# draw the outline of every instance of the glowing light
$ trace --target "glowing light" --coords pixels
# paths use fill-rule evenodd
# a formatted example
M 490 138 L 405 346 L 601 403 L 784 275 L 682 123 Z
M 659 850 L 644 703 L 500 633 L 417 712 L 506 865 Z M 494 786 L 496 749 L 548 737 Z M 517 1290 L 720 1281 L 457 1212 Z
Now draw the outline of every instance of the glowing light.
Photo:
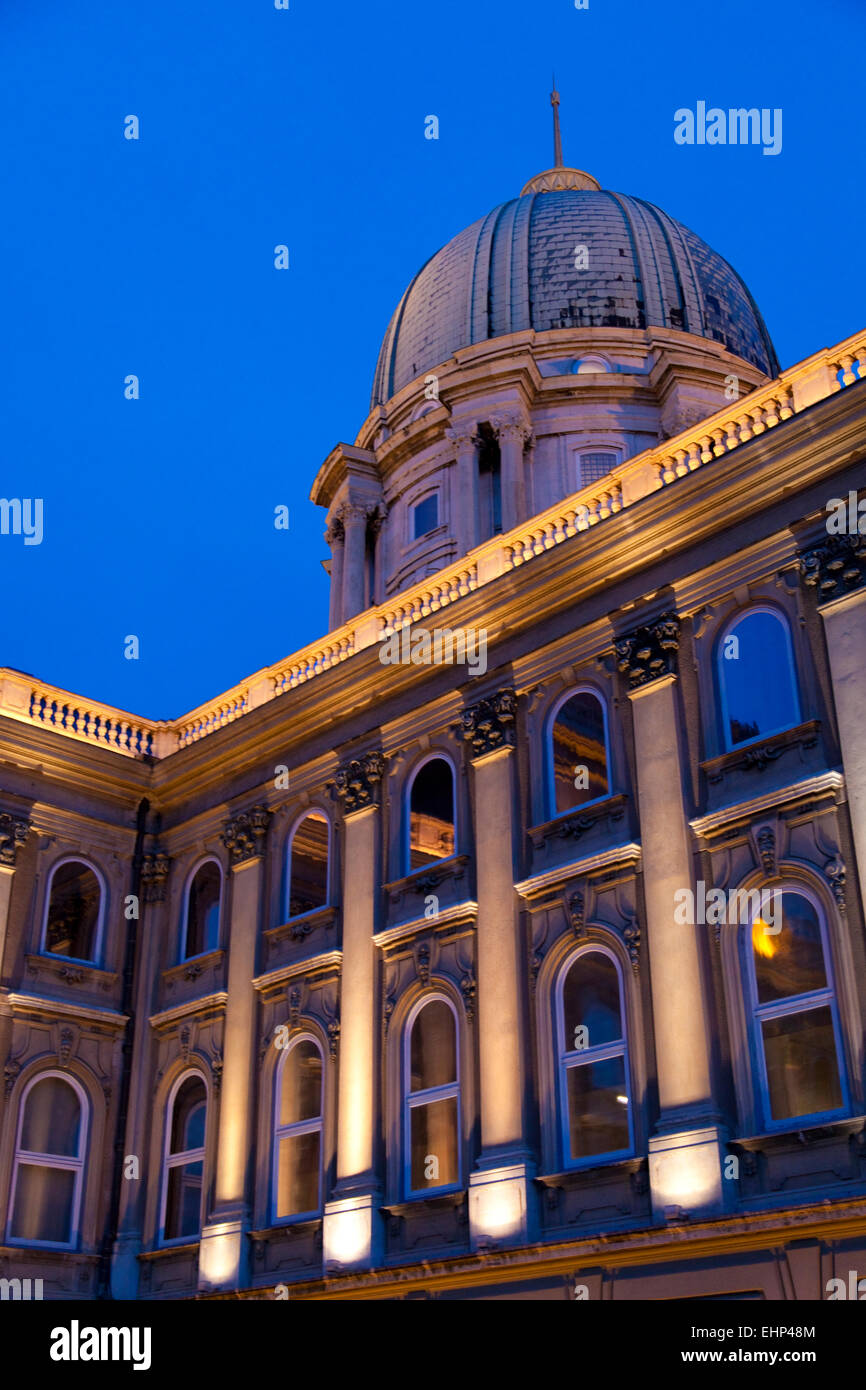
M 628 1098 L 623 1095 L 618 1095 L 616 1098 L 617 1102 L 624 1105 L 628 1105 Z
M 771 958 L 776 954 L 777 944 L 774 938 L 770 933 L 768 925 L 761 917 L 756 917 L 753 924 L 752 933 L 752 942 L 755 953 L 765 958 Z

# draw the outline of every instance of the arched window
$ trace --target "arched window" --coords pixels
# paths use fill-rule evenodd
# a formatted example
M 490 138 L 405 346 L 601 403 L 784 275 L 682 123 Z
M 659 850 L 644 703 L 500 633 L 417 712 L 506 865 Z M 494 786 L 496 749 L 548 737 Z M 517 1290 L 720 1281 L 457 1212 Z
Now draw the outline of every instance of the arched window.
M 824 925 L 816 905 L 801 892 L 777 890 L 772 895 L 772 909 L 764 902 L 764 918 L 755 915 L 743 935 L 742 947 L 749 959 L 748 974 L 752 1019 L 753 1051 L 764 1127 L 784 1126 L 793 1119 L 815 1118 L 845 1110 L 847 1104 L 838 1013 Z
M 409 840 L 408 873 L 428 865 L 450 857 L 455 853 L 455 797 L 453 768 L 445 758 L 433 757 L 422 764 L 414 774 L 409 793 Z
M 183 960 L 217 949 L 219 941 L 222 876 L 219 864 L 212 859 L 200 864 L 189 883 L 186 898 Z
M 725 747 L 732 749 L 759 737 L 766 737 L 797 725 L 800 721 L 799 699 L 789 629 L 781 615 L 769 608 L 755 608 L 737 618 L 725 631 L 718 647 L 718 668 Z
M 550 728 L 550 776 L 552 811 L 554 816 L 605 797 L 609 794 L 606 712 L 603 702 L 592 690 L 584 689 L 566 695 L 555 708 Z
M 204 1080 L 198 1072 L 192 1072 L 181 1078 L 174 1089 L 167 1108 L 166 1141 L 164 1162 L 161 1229 L 163 1241 L 198 1239 L 201 1227 L 207 1105 L 207 1092 Z
M 292 1217 L 316 1215 L 320 1211 L 323 1140 L 323 1056 L 317 1041 L 308 1034 L 293 1040 L 281 1061 L 276 1081 L 273 1169 L 273 1219 L 277 1221 Z
M 41 1075 L 29 1084 L 22 1097 L 13 1168 L 8 1235 L 9 1241 L 72 1248 L 77 1240 L 84 1172 L 88 1107 L 83 1089 L 69 1077 L 54 1072 Z
M 330 824 L 326 816 L 320 811 L 312 811 L 303 818 L 296 827 L 289 842 L 287 871 L 287 916 L 291 918 L 327 905 L 329 893 L 329 858 Z
M 52 872 L 49 888 L 44 937 L 44 950 L 61 956 L 90 961 L 97 959 L 103 909 L 103 897 L 101 883 L 95 871 L 86 863 L 76 860 L 68 860 L 57 865 Z
M 445 998 L 437 996 L 426 999 L 410 1016 L 405 1036 L 404 1075 L 404 1113 L 405 1179 L 407 1195 L 438 1189 L 458 1187 L 460 1182 L 460 1099 L 457 1021 L 453 1008 Z
M 593 949 L 577 954 L 560 977 L 557 1004 L 558 1019 L 561 1132 L 564 1164 L 572 1167 L 631 1154 L 633 1146 L 630 1079 L 619 970 L 616 961 L 605 951 Z

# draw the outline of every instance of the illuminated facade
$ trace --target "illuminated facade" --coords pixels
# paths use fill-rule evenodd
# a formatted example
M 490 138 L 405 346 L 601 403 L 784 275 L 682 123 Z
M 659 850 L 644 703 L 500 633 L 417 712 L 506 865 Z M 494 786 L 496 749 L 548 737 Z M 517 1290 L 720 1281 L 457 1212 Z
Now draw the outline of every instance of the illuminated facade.
M 174 723 L 155 723 L 85 701 L 12 670 L 0 670 L 0 1058 L 6 1078 L 0 1140 L 0 1277 L 42 1278 L 46 1297 L 185 1298 L 204 1292 L 297 1297 L 822 1298 L 828 1279 L 866 1268 L 863 889 L 866 872 L 866 541 L 855 528 L 866 410 L 866 332 L 780 373 L 764 324 L 739 276 L 691 232 L 642 200 L 612 194 L 560 162 L 429 260 L 400 302 L 381 349 L 370 411 L 354 445 L 337 445 L 320 469 L 311 494 L 326 509 L 332 599 L 329 635 Z M 854 529 L 828 532 L 828 503 L 853 497 Z M 409 629 L 386 664 L 382 644 Z

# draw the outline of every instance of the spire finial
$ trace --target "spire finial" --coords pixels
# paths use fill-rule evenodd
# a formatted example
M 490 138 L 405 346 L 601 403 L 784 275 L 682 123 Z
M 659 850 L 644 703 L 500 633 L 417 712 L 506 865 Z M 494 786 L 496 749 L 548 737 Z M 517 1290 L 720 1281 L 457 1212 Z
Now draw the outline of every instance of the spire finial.
M 556 86 L 554 72 L 553 77 L 553 83 L 550 100 L 553 109 L 554 131 L 554 168 L 563 168 L 561 137 L 559 119 L 559 109 L 560 98 Z

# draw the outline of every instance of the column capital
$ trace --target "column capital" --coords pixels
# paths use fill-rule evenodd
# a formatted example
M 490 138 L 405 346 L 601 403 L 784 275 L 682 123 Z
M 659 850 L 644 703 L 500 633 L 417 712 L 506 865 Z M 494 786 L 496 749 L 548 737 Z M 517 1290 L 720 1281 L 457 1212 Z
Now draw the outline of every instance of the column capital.
M 31 828 L 31 822 L 28 817 L 2 812 L 0 816 L 0 865 L 15 867 L 18 850 L 26 840 Z
M 476 759 L 501 748 L 512 747 L 514 742 L 514 723 L 517 706 L 517 697 L 513 688 L 504 688 L 462 711 L 463 738 L 471 746 L 471 759 Z
M 337 795 L 341 802 L 344 816 L 378 804 L 379 788 L 385 767 L 385 760 L 381 752 L 374 750 L 362 755 L 358 759 L 348 759 L 340 765 L 335 776 L 334 783 Z
M 366 525 L 370 511 L 369 505 L 352 502 L 344 502 L 337 511 L 336 516 L 345 528 L 353 524 L 362 523 Z
M 800 553 L 800 571 L 806 586 L 815 588 L 817 601 L 820 606 L 859 590 L 866 590 L 866 535 L 852 534 L 832 535 L 824 542 Z
M 238 813 L 225 822 L 222 839 L 229 852 L 232 866 L 235 867 L 262 855 L 268 820 L 270 813 L 266 806 L 260 805 Z
M 523 446 L 530 440 L 532 432 L 531 424 L 524 414 L 518 411 L 514 411 L 494 416 L 490 422 L 501 444 L 507 441 L 520 442 Z
M 335 543 L 343 543 L 345 540 L 345 533 L 344 524 L 342 516 L 338 510 L 331 519 L 324 533 L 324 537 L 328 545 L 333 549 Z
M 469 447 L 476 447 L 479 442 L 479 437 L 477 431 L 477 424 L 473 422 L 459 422 L 446 428 L 445 433 L 446 438 L 454 444 L 459 451 Z
M 617 639 L 615 645 L 618 671 L 628 675 L 629 692 L 634 691 L 665 676 L 676 676 L 678 667 L 679 634 L 681 625 L 679 616 L 673 612 L 667 612 Z
M 143 888 L 143 899 L 145 903 L 154 903 L 163 902 L 166 897 L 167 882 L 171 863 L 170 857 L 157 845 L 153 853 L 145 855 L 142 865 L 141 876 Z

